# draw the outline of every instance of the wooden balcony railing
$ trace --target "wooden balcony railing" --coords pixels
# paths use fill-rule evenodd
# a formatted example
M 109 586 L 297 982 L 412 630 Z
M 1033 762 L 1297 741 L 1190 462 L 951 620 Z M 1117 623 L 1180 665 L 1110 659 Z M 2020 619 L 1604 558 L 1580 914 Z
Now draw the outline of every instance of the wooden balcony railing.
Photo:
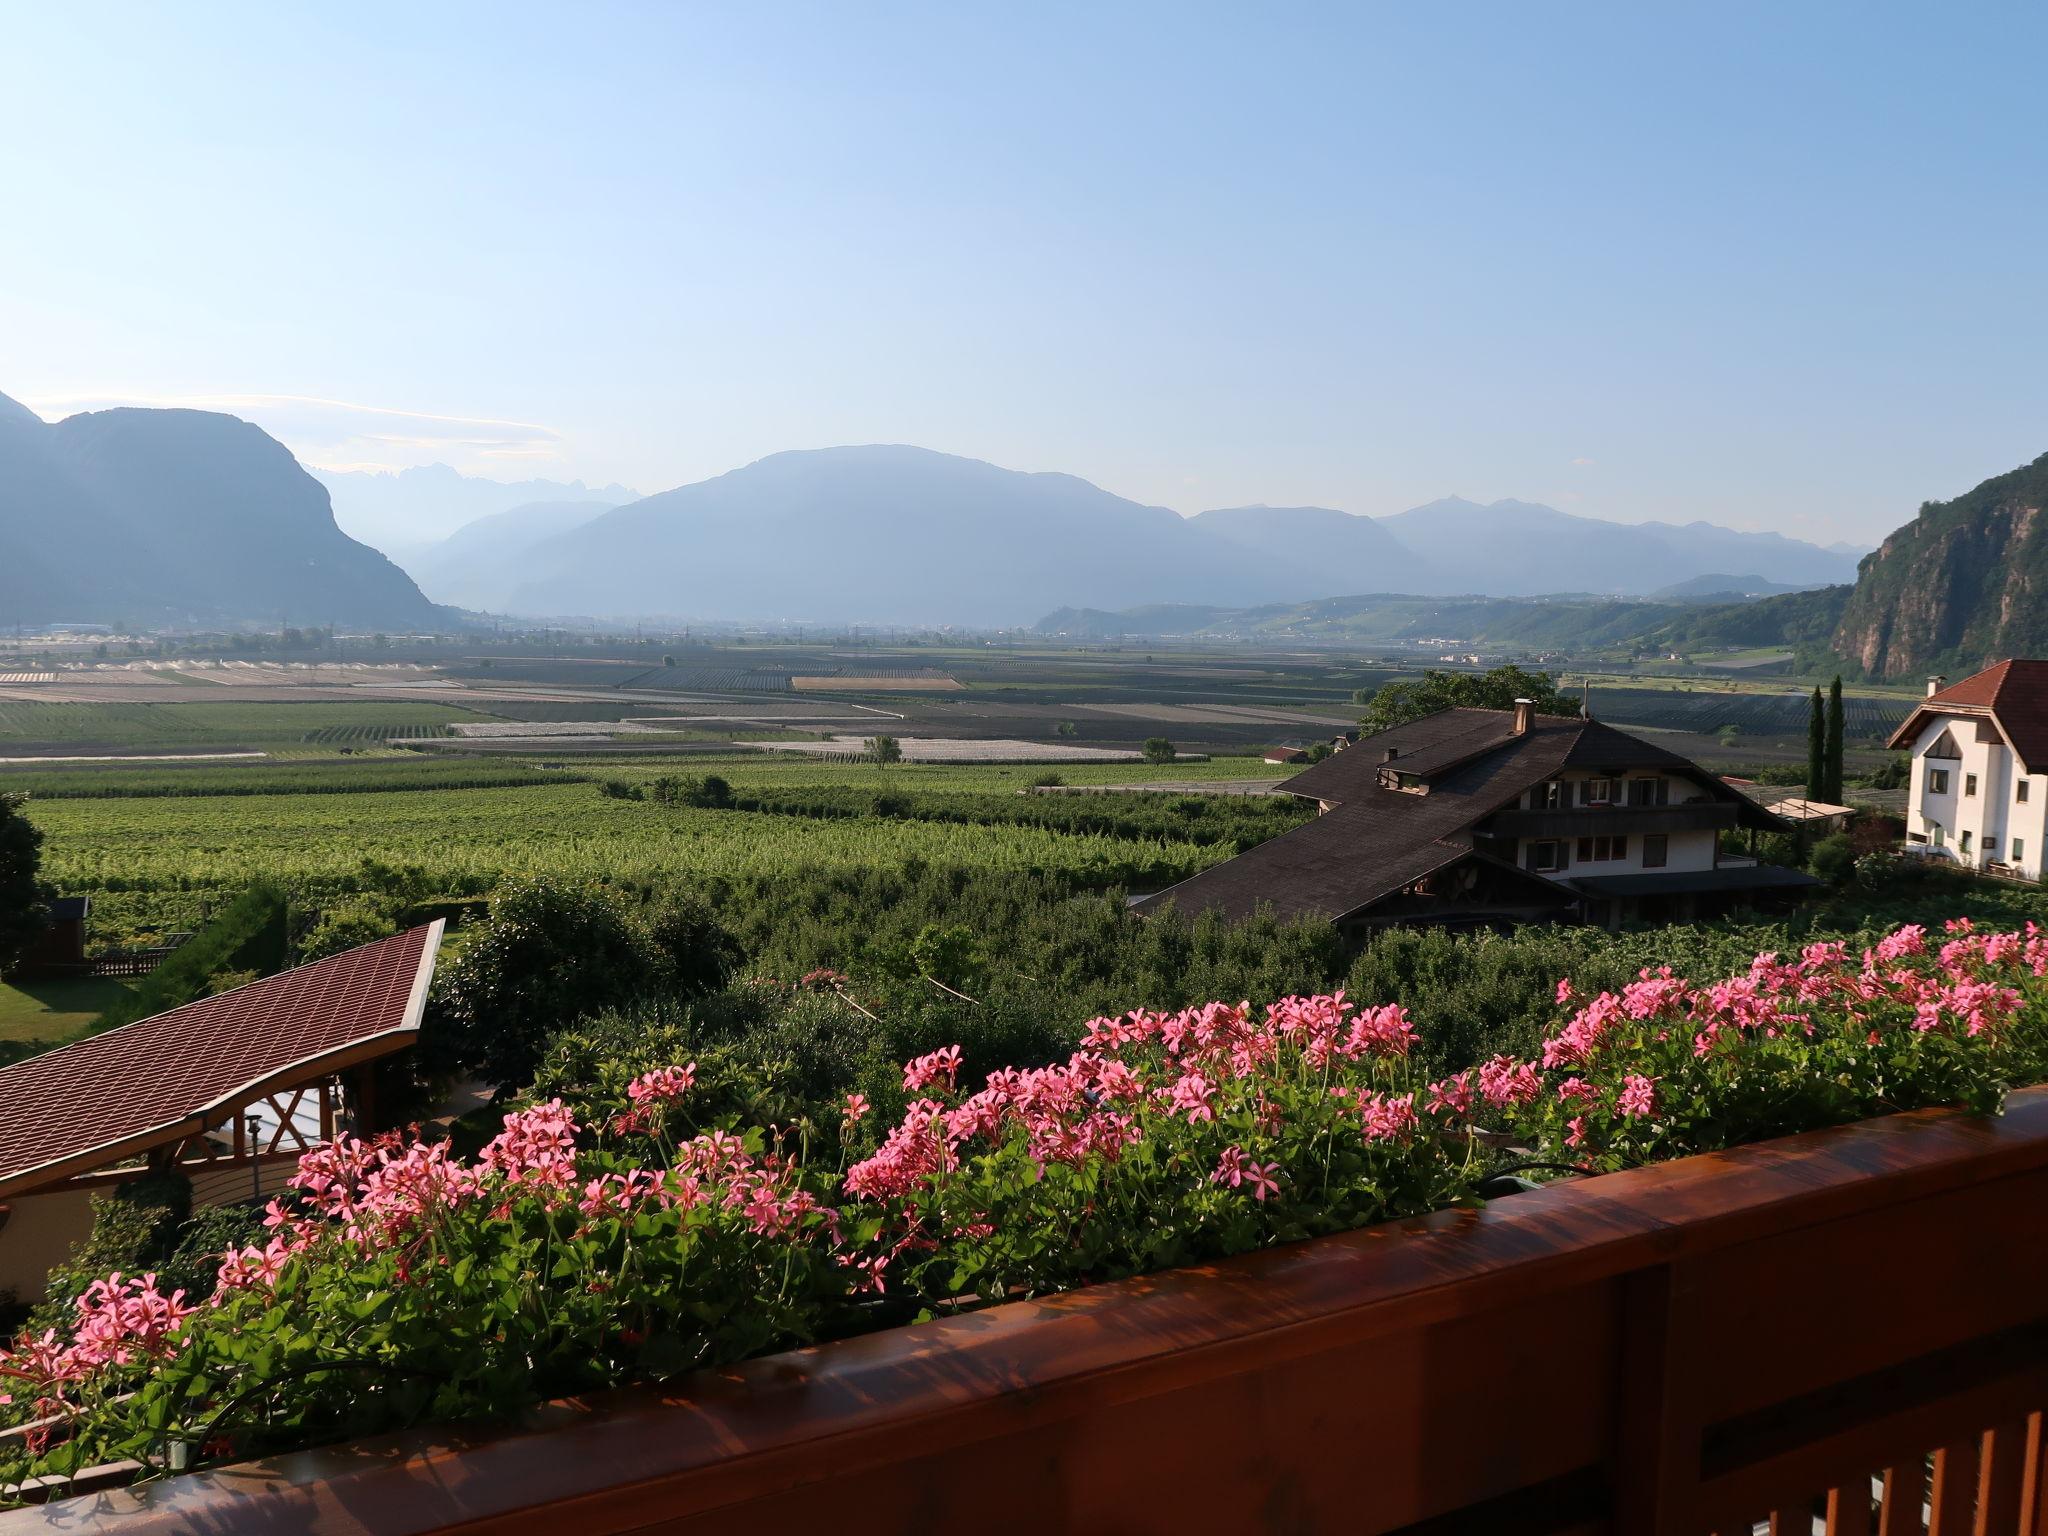
M 2048 1089 L 2029 1090 L 1988 1122 L 1941 1111 L 1905 1115 L 1540 1191 L 1299 1246 L 793 1352 L 653 1389 L 552 1406 L 515 1428 L 417 1432 L 76 1499 L 0 1519 L 0 1532 L 416 1533 L 1069 1532 L 1617 1533 L 2048 1536 Z
M 1697 830 L 1730 830 L 1738 826 L 1738 807 L 1724 802 L 1659 806 L 1632 806 L 1619 804 L 1558 809 L 1511 809 L 1497 812 L 1482 825 L 1485 832 L 1497 836 L 1548 837 L 1638 833 L 1669 833 Z

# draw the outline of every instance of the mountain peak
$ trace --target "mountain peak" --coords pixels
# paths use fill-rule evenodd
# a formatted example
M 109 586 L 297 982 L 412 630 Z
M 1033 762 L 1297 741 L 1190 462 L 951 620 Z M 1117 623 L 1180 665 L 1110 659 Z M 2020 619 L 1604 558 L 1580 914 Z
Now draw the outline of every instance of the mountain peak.
M 0 394 L 0 423 L 14 422 L 22 424 L 45 425 L 42 418 L 25 406 L 7 396 Z

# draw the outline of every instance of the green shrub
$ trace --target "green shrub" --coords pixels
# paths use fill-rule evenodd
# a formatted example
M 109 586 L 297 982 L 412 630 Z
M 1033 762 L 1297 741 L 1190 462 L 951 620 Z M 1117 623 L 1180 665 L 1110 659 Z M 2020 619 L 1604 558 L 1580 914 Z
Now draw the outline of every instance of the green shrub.
M 252 978 L 270 975 L 284 967 L 287 950 L 287 897 L 281 888 L 259 884 L 246 891 L 131 989 L 129 997 L 108 1010 L 94 1025 L 95 1031 L 102 1031 L 181 1006 L 212 994 L 212 979 L 222 972 L 247 972 Z

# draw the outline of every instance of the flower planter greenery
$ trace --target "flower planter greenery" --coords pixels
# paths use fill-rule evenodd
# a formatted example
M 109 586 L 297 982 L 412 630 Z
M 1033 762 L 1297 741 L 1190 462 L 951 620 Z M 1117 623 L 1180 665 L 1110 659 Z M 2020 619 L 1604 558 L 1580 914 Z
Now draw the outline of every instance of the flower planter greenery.
M 729 1124 L 734 1093 L 707 1064 L 680 1062 L 636 1073 L 621 1093 L 519 1107 L 473 1160 L 420 1141 L 340 1142 L 305 1157 L 290 1200 L 273 1203 L 268 1241 L 225 1255 L 213 1297 L 164 1296 L 151 1277 L 112 1276 L 82 1297 L 72 1331 L 24 1341 L 7 1360 L 18 1406 L 54 1422 L 24 1442 L 9 1482 L 129 1458 L 151 1469 L 191 1468 L 423 1423 L 504 1418 L 537 1401 L 635 1381 L 662 1381 L 920 1314 L 951 1315 L 989 1298 L 1041 1296 L 1480 1203 L 1505 1156 L 1480 1131 L 1504 1131 L 1550 1163 L 1595 1174 L 1932 1103 L 1995 1112 L 2010 1084 L 2041 1079 L 2048 1064 L 2048 940 L 2035 933 L 1978 934 L 1959 924 L 1946 937 L 1904 928 L 1860 955 L 1826 944 L 1702 985 L 1660 972 L 1586 999 L 1559 982 L 1560 1021 L 1538 1060 L 1497 1057 L 1449 1077 L 1422 1072 L 1406 1010 L 1322 996 L 1095 1019 L 1065 1063 L 993 1071 L 971 1092 L 952 1047 L 909 1062 L 894 1123 L 854 1094 L 834 1126 Z

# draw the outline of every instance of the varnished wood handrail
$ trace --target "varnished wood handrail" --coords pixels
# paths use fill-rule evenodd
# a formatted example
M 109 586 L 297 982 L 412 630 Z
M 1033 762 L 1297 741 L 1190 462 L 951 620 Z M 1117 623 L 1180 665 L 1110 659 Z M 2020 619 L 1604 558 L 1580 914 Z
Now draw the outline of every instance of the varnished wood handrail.
M 777 1355 L 671 1384 L 548 1406 L 517 1427 L 417 1431 L 96 1495 L 0 1518 L 0 1530 L 357 1534 L 688 1530 L 836 1508 L 840 1530 L 942 1529 L 978 1493 L 1000 1501 L 982 1512 L 981 1529 L 1044 1528 L 1045 1510 L 1091 1513 L 1104 1527 L 1206 1529 L 1249 1528 L 1271 1506 L 1271 1529 L 1317 1528 L 1327 1497 L 1321 1458 L 1361 1454 L 1346 1426 L 1414 1441 L 1363 1462 L 1345 1523 L 1354 1531 L 1390 1530 L 1474 1504 L 1478 1529 L 1532 1503 L 1553 1510 L 1557 1529 L 1689 1530 L 1716 1501 L 1800 1487 L 1805 1428 L 1756 1411 L 1708 1423 L 1716 1403 L 1772 1402 L 1769 1378 L 1790 1356 L 1747 1356 L 1727 1323 L 1744 1285 L 1770 1286 L 1774 1252 L 1787 1253 L 1791 1337 L 1811 1340 L 1814 1359 L 1861 1350 L 1858 1317 L 1885 1318 L 1882 1296 L 1851 1301 L 1851 1292 L 1884 1288 L 1911 1257 L 1869 1252 L 1890 1227 L 1983 1242 L 1982 1214 L 2015 1199 L 2012 1239 L 2048 1247 L 2048 1087 L 2019 1092 L 1995 1121 L 1936 1111 L 1901 1115 L 1543 1190 L 1290 1247 Z M 1941 1420 L 1939 1406 L 1884 1402 L 1813 1431 L 1814 1455 L 1854 1467 L 1864 1448 Z M 1869 1340 L 1868 1371 L 1903 1370 L 1969 1343 L 1971 1319 L 1958 1314 Z M 2008 1421 L 2041 1378 L 2026 1358 L 1960 1386 Z M 2025 1287 L 1997 1281 L 1980 1298 L 1988 1333 L 2048 1318 L 2048 1278 L 2036 1307 Z M 1196 1493 L 1165 1479 L 1178 1458 L 1237 1480 Z M 1715 1468 L 1706 1452 L 1748 1426 L 1754 1444 L 1739 1467 Z M 1261 1503 L 1244 1478 L 1266 1478 L 1294 1504 Z M 1028 1481 L 988 1488 L 992 1467 Z M 1968 1297 L 1921 1297 L 1922 1305 L 1964 1306 Z M 1118 1502 L 1117 1455 L 1132 1498 Z M 1472 1368 L 1493 1358 L 1493 1384 Z

